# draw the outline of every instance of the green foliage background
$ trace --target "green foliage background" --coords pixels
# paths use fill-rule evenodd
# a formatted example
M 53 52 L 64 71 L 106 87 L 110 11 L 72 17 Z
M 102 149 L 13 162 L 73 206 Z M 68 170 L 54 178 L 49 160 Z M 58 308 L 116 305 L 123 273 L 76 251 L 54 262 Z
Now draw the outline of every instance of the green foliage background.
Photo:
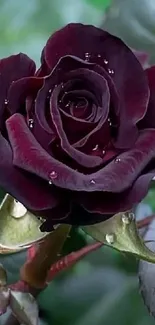
M 38 301 L 40 309 L 40 324 L 51 325 L 153 325 L 154 321 L 149 315 L 142 301 L 138 288 L 138 280 L 136 275 L 137 269 L 137 263 L 135 259 L 121 255 L 105 247 L 85 258 L 74 267 L 63 273 L 38 297 Z M 155 20 L 154 27 L 150 26 L 149 20 L 155 12 L 152 1 L 142 0 L 144 7 L 139 21 L 135 12 L 140 1 L 136 0 L 129 1 L 125 0 L 115 1 L 110 12 L 106 10 L 112 2 L 108 0 L 33 0 L 29 1 L 13 0 L 0 0 L 0 57 L 8 56 L 20 52 L 25 52 L 39 64 L 41 49 L 52 32 L 71 21 L 95 24 L 97 26 L 103 26 L 112 32 L 121 36 L 129 45 L 143 49 L 147 49 L 152 56 L 155 42 L 154 32 L 155 30 Z M 8 271 L 9 281 L 11 282 L 18 279 L 18 270 L 25 257 L 23 253 L 13 255 L 0 257 L 0 262 L 4 264 Z M 92 240 L 80 231 L 72 231 L 72 237 L 67 241 L 66 251 L 80 248 Z M 154 190 L 151 190 L 147 201 L 152 208 L 155 209 L 154 197 Z M 9 316 L 0 317 L 0 324 L 4 324 L 4 320 Z M 118 15 L 122 12 L 123 4 L 126 6 L 121 16 Z M 148 35 L 144 42 L 143 34 Z M 145 214 L 142 207 L 141 215 Z M 139 35 L 136 40 L 134 35 Z M 133 34 L 133 24 L 135 27 Z

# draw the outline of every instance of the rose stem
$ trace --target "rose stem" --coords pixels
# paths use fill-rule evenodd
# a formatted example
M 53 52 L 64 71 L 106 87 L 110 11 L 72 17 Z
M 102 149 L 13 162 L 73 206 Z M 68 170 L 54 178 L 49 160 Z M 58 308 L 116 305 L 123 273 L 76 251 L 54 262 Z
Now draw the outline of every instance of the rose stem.
M 137 221 L 137 228 L 140 229 L 149 225 L 155 217 L 155 215 L 151 215 L 147 217 L 146 217 L 143 219 L 139 221 Z
M 47 236 L 42 243 L 38 245 L 38 248 L 34 257 L 23 265 L 20 272 L 21 279 L 27 283 L 32 287 L 37 288 L 35 289 L 40 289 L 44 288 L 45 285 L 48 272 L 52 264 L 56 262 L 59 258 L 59 254 L 61 250 L 69 232 L 71 228 L 71 226 L 67 225 L 60 225 L 56 230 L 52 232 L 48 235 Z

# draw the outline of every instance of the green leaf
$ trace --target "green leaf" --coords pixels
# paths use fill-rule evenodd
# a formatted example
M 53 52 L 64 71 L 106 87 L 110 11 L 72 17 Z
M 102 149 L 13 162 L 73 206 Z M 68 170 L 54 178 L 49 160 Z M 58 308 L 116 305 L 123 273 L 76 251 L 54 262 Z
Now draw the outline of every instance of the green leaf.
M 103 10 L 107 8 L 111 4 L 112 0 L 86 0 L 95 7 Z
M 144 243 L 137 230 L 136 225 L 134 214 L 130 212 L 125 212 L 123 213 L 119 213 L 115 215 L 111 218 L 101 223 L 90 226 L 84 226 L 83 229 L 84 230 L 95 239 L 105 244 L 122 252 L 132 254 L 137 257 L 150 262 L 155 263 L 155 253 L 150 250 Z

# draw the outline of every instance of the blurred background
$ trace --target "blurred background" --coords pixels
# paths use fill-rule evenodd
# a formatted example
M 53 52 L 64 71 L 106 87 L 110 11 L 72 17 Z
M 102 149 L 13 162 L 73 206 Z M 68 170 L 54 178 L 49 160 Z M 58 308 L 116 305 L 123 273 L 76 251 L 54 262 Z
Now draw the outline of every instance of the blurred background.
M 122 255 L 105 247 L 91 254 L 68 271 L 63 273 L 53 281 L 46 290 L 39 295 L 38 300 L 40 311 L 40 325 L 153 325 L 155 321 L 150 317 L 139 293 L 137 272 L 138 266 L 136 259 Z M 45 0 L 33 0 L 29 1 L 13 0 L 0 0 L 0 57 L 8 56 L 19 52 L 24 52 L 34 59 L 39 67 L 40 53 L 45 43 L 52 32 L 70 22 L 80 22 L 92 24 L 104 28 L 122 38 L 130 47 L 141 50 L 147 51 L 150 55 L 150 61 L 155 63 L 155 0 Z M 25 258 L 25 253 L 20 253 L 12 255 L 0 257 L 0 263 L 4 263 L 8 273 L 10 283 L 16 281 L 19 276 L 19 267 L 22 265 Z M 70 240 L 68 239 L 64 249 L 64 253 L 79 249 L 92 240 L 81 231 L 73 229 Z M 151 189 L 146 199 L 137 209 L 137 218 L 140 219 L 155 212 L 154 190 Z M 0 318 L 0 325 L 5 324 L 8 314 Z

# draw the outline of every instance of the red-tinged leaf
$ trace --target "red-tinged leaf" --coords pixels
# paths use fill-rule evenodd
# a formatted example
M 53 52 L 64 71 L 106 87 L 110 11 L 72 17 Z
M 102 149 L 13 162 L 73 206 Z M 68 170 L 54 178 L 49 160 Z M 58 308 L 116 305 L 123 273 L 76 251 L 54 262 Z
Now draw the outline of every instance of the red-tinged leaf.
M 29 261 L 34 258 L 35 255 L 37 250 L 37 245 L 34 245 L 30 247 L 27 252 L 27 257 L 28 261 Z
M 155 215 L 151 215 L 149 216 L 144 218 L 144 219 L 137 221 L 137 228 L 139 229 L 143 228 L 147 226 L 152 222 L 155 217 Z
M 10 293 L 10 289 L 5 287 L 1 287 L 0 290 L 0 315 L 1 315 L 7 311 L 7 307 L 9 306 Z
M 56 230 L 51 233 L 37 246 L 36 253 L 32 250 L 29 256 L 34 256 L 31 260 L 27 261 L 23 266 L 20 271 L 20 275 L 22 280 L 26 282 L 32 287 L 37 289 L 41 289 L 45 287 L 46 286 L 46 282 L 47 276 L 52 264 L 56 262 L 58 260 L 58 256 L 63 246 L 71 227 L 72 226 L 66 225 L 60 225 Z
M 30 289 L 29 285 L 25 282 L 21 280 L 19 280 L 19 281 L 10 285 L 9 286 L 10 289 L 14 291 L 27 292 L 31 291 L 30 290 Z
M 38 307 L 36 301 L 33 296 L 29 293 L 13 292 L 11 292 L 10 297 L 10 306 L 14 314 L 20 323 L 22 323 L 26 325 L 38 325 Z
M 50 282 L 59 272 L 68 268 L 72 266 L 78 261 L 89 253 L 93 251 L 94 251 L 102 246 L 103 246 L 103 244 L 99 242 L 96 242 L 81 249 L 76 252 L 73 252 L 57 261 L 51 268 L 48 274 L 47 281 L 48 282 Z

